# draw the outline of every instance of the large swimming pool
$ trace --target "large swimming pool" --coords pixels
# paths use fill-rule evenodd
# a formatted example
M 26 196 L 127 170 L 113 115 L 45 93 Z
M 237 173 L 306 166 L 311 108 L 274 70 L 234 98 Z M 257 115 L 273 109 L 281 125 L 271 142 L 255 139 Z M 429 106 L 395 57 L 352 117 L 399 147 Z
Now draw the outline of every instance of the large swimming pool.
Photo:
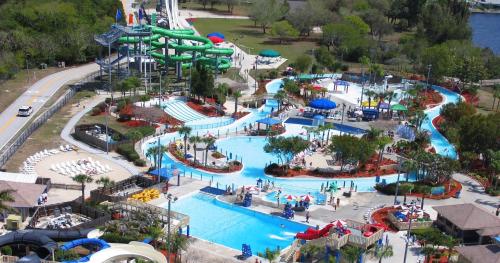
M 252 253 L 256 255 L 259 252 L 264 252 L 266 248 L 274 249 L 279 246 L 282 250 L 293 242 L 295 234 L 305 230 L 309 226 L 278 217 L 265 214 L 220 201 L 210 196 L 203 194 L 197 194 L 193 196 L 181 199 L 172 204 L 172 209 L 189 215 L 190 217 L 190 231 L 192 235 L 205 240 L 223 245 L 237 250 L 241 250 L 243 244 L 249 244 L 252 249 Z

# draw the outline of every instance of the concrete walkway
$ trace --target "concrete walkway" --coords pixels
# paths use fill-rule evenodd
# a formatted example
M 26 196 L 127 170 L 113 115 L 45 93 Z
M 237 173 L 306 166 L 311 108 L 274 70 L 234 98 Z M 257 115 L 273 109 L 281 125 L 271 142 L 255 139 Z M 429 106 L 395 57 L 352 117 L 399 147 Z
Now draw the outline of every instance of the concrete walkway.
M 73 145 L 79 148 L 92 154 L 98 155 L 103 158 L 110 161 L 115 163 L 121 166 L 134 175 L 139 173 L 140 171 L 137 167 L 126 160 L 121 156 L 113 152 L 106 154 L 106 152 L 88 145 L 75 139 L 71 135 L 72 130 L 73 132 L 74 127 L 83 116 L 87 113 L 92 110 L 93 107 L 104 100 L 106 96 L 100 95 L 90 100 L 83 110 L 74 115 L 66 124 L 61 133 L 61 138 Z

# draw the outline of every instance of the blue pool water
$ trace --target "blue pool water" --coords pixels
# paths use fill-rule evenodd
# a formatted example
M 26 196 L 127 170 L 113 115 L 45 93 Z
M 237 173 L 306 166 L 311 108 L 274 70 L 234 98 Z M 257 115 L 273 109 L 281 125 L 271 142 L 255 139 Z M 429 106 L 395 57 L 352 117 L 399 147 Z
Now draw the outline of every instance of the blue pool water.
M 366 133 L 366 130 L 354 127 L 348 125 L 335 123 L 334 126 L 333 130 L 336 130 L 344 133 L 357 134 L 362 134 Z M 297 124 L 311 126 L 312 124 L 312 119 L 296 118 L 291 117 L 286 120 L 285 123 L 293 124 Z
M 439 92 L 444 98 L 443 104 L 430 109 L 425 111 L 427 117 L 422 124 L 421 128 L 430 132 L 431 145 L 436 149 L 436 153 L 455 159 L 457 158 L 457 154 L 454 146 L 448 142 L 448 140 L 436 129 L 432 123 L 432 120 L 438 116 L 443 105 L 450 103 L 457 103 L 461 97 L 457 93 L 453 92 L 441 87 L 437 86 L 433 86 L 432 88 Z
M 249 244 L 252 249 L 252 253 L 264 252 L 267 247 L 273 249 L 279 246 L 282 250 L 293 242 L 295 233 L 306 230 L 309 226 L 277 217 L 257 212 L 238 206 L 219 201 L 205 194 L 197 194 L 180 200 L 172 204 L 172 210 L 190 215 L 190 231 L 193 236 L 230 247 L 237 250 L 241 250 L 243 244 Z

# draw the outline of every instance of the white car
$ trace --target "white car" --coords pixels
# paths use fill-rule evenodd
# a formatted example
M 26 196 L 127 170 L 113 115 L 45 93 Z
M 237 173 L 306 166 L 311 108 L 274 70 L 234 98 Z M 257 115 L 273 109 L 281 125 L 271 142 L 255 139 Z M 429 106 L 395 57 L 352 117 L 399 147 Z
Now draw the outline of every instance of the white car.
M 30 116 L 32 114 L 33 110 L 31 106 L 21 106 L 18 111 L 18 116 L 25 117 Z

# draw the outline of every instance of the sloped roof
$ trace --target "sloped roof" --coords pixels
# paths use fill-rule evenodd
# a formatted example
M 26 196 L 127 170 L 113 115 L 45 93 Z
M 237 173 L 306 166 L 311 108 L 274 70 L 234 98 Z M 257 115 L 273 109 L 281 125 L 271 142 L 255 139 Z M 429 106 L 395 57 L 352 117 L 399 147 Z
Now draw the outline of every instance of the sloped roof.
M 472 230 L 479 229 L 496 227 L 500 227 L 500 219 L 494 215 L 472 204 L 468 203 L 466 204 L 462 204 L 442 206 L 437 206 L 433 207 L 440 215 L 444 217 L 451 222 L 456 226 L 463 230 Z
M 455 247 L 455 250 L 460 254 L 471 262 L 492 263 L 500 263 L 500 245 L 492 244 L 488 245 L 466 246 L 459 247 Z
M 23 207 L 33 207 L 37 205 L 37 201 L 41 194 L 45 191 L 46 187 L 45 185 L 34 184 L 30 183 L 24 183 L 4 181 L 0 181 L 0 191 L 9 190 L 15 191 L 11 193 L 15 201 L 13 202 L 5 202 L 10 206 L 18 208 Z

